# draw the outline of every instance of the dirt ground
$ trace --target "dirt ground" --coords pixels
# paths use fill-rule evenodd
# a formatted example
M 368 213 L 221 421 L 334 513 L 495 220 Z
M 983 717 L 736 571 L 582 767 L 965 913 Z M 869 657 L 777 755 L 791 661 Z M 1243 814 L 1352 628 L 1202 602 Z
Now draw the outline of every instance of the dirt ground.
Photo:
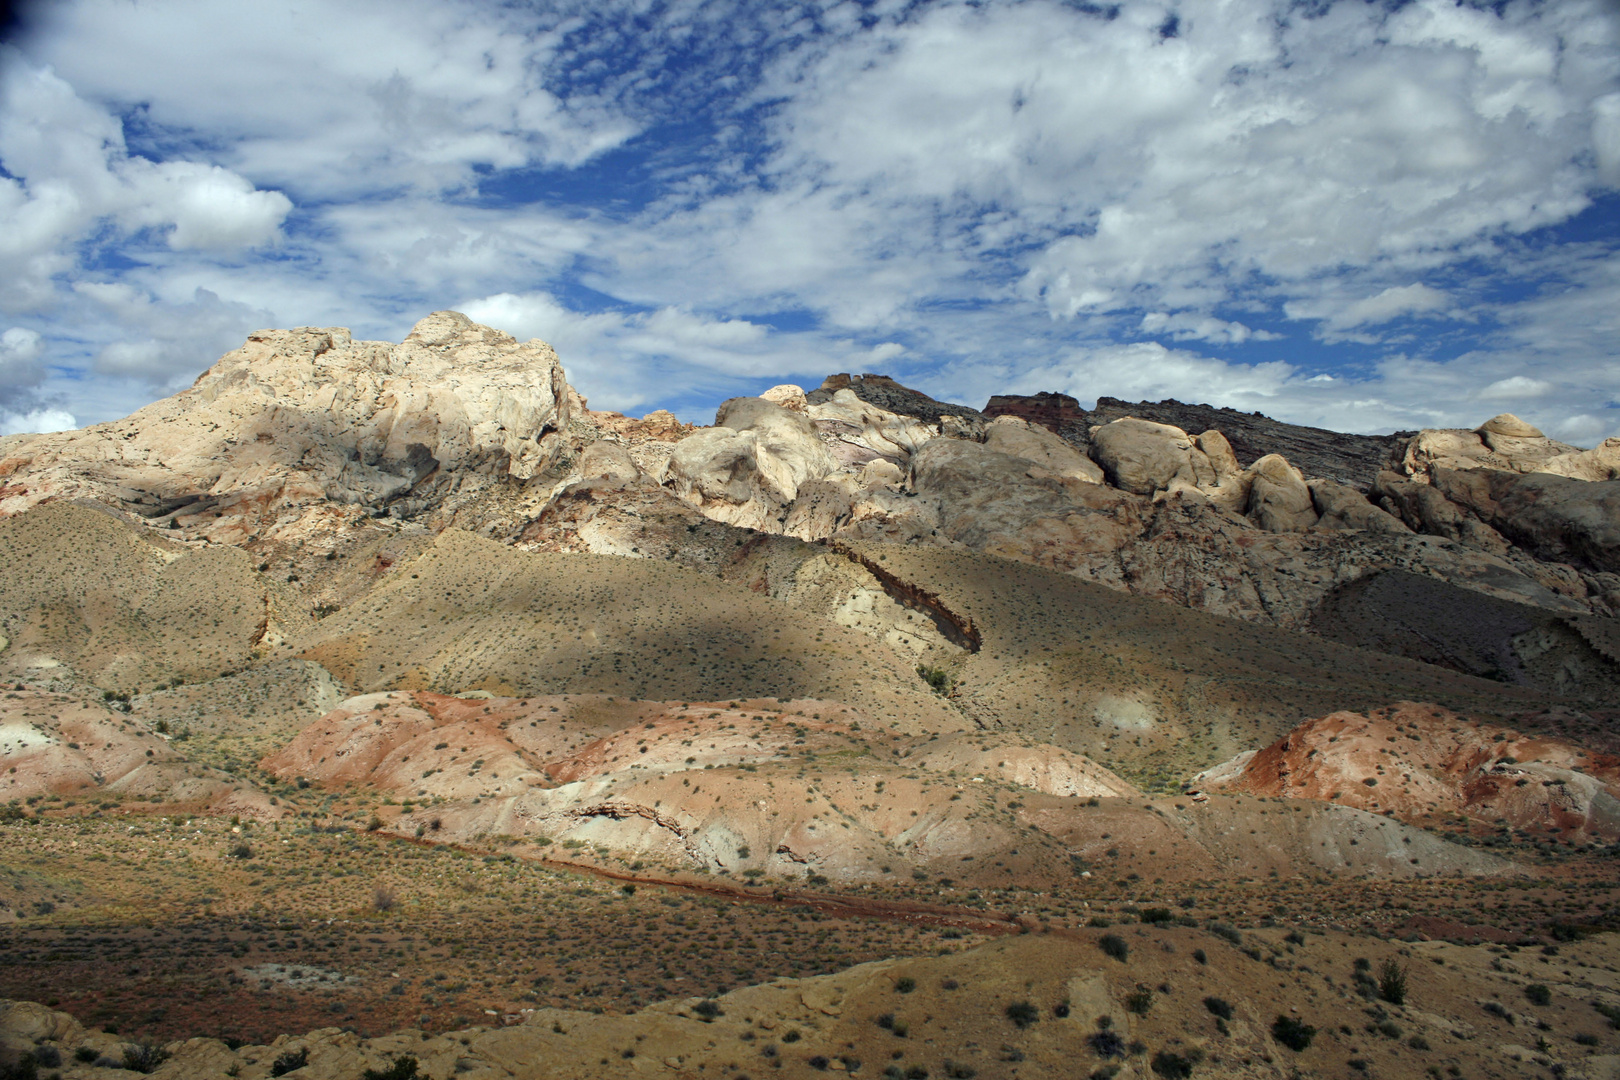
M 0 900 L 18 916 L 0 940 L 0 996 L 52 1003 L 86 1025 L 161 1040 L 204 1036 L 265 1042 L 279 1033 L 342 1026 L 373 1034 L 409 1027 L 443 1031 L 475 1024 L 508 1025 L 546 1007 L 624 1013 L 667 998 L 710 995 L 779 977 L 820 975 L 882 958 L 952 953 L 992 938 L 1031 930 L 1084 935 L 1107 923 L 1299 931 L 1362 938 L 1543 945 L 1620 925 L 1620 885 L 1610 855 L 1545 858 L 1518 877 L 1387 881 L 1302 876 L 1167 883 L 1138 876 L 1082 879 L 1066 889 L 966 888 L 939 877 L 844 892 L 778 880 L 755 886 L 696 875 L 660 882 L 617 867 L 612 874 L 521 861 L 499 851 L 436 846 L 323 824 L 238 825 L 225 818 L 161 818 L 85 804 L 2 828 Z

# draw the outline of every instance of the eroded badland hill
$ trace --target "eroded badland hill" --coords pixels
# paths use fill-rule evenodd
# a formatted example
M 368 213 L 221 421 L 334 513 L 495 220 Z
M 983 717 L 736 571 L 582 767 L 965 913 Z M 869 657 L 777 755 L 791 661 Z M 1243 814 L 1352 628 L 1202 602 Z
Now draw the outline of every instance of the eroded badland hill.
M 340 328 L 258 332 L 184 391 L 110 425 L 0 440 L 0 1057 L 5 1077 L 593 1077 L 597 1076 L 1178 1077 L 1620 1076 L 1620 728 L 1620 441 L 1567 447 L 1507 413 L 1469 430 L 1350 436 L 1197 405 L 998 395 L 981 410 L 937 401 L 876 374 L 720 402 L 713 426 L 589 410 L 553 351 L 440 311 L 399 344 L 355 341 Z

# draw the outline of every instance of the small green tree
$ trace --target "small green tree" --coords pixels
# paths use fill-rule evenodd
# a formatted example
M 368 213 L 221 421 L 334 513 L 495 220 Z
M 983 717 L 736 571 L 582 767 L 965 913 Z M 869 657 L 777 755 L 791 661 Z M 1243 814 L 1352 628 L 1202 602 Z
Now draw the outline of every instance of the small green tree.
M 1403 1005 L 1407 994 L 1407 969 L 1392 958 L 1386 958 L 1379 968 L 1378 988 L 1379 994 L 1384 1000 L 1396 1005 Z

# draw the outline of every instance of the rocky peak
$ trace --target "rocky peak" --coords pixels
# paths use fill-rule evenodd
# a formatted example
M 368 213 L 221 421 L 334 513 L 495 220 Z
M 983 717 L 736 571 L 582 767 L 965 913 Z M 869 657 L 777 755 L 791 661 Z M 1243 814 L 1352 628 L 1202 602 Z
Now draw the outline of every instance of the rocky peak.
M 539 340 L 523 343 L 455 312 L 437 312 L 420 321 L 402 343 L 355 341 L 345 327 L 258 331 L 201 375 L 192 387 L 116 422 L 68 432 L 0 440 L 0 475 L 6 485 L 0 512 L 11 514 L 48 499 L 88 497 L 134 511 L 157 524 L 222 542 L 239 542 L 289 523 L 320 507 L 359 506 L 374 514 L 437 509 L 452 492 L 463 501 L 498 480 L 529 481 L 558 461 L 570 415 L 569 389 L 555 351 Z

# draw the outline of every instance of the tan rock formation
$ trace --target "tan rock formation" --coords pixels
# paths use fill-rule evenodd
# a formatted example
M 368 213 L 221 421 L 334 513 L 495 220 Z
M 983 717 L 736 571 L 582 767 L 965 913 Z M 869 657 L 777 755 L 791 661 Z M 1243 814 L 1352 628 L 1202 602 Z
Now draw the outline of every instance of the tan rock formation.
M 988 449 L 1032 461 L 1056 474 L 1096 483 L 1103 483 L 1103 470 L 1069 443 L 1042 427 L 1013 415 L 1003 415 L 985 427 L 984 444 Z
M 802 387 L 794 384 L 782 384 L 769 388 L 758 396 L 790 411 L 805 412 L 808 408 L 805 392 Z
M 843 466 L 860 466 L 875 458 L 883 458 L 903 466 L 921 445 L 938 435 L 938 428 L 914 417 L 896 414 L 864 401 L 849 389 L 839 389 L 826 402 L 808 407 L 808 413 L 814 421 L 816 431 L 826 440 L 835 459 Z
M 1313 504 L 1319 516 L 1315 528 L 1326 531 L 1364 531 L 1376 533 L 1397 534 L 1410 533 L 1410 529 L 1397 518 L 1373 505 L 1365 496 L 1355 489 L 1332 480 L 1316 479 L 1308 483 Z
M 1319 516 L 1314 506 L 1311 492 L 1301 474 L 1279 455 L 1271 454 L 1258 459 L 1246 472 L 1249 488 L 1249 495 L 1246 508 L 1248 515 L 1262 528 L 1270 532 L 1301 532 L 1316 524 Z
M 704 511 L 707 517 L 744 527 L 778 531 L 788 506 L 798 497 L 800 486 L 831 473 L 838 466 L 816 435 L 809 417 L 758 398 L 733 398 L 721 405 L 715 427 L 696 432 L 675 445 L 664 478 L 679 497 Z
M 438 312 L 420 321 L 402 344 L 356 341 L 342 328 L 261 331 L 209 369 L 186 391 L 141 409 L 124 420 L 56 434 L 0 439 L 0 514 L 13 514 L 47 499 L 88 496 L 132 508 L 154 521 L 222 542 L 239 543 L 323 504 L 358 505 L 376 511 L 392 505 L 415 512 L 448 496 L 434 485 L 453 474 L 456 498 L 465 501 L 495 481 L 532 479 L 558 458 L 570 417 L 567 384 L 554 351 L 542 341 L 520 344 L 507 334 L 475 324 L 457 312 Z

